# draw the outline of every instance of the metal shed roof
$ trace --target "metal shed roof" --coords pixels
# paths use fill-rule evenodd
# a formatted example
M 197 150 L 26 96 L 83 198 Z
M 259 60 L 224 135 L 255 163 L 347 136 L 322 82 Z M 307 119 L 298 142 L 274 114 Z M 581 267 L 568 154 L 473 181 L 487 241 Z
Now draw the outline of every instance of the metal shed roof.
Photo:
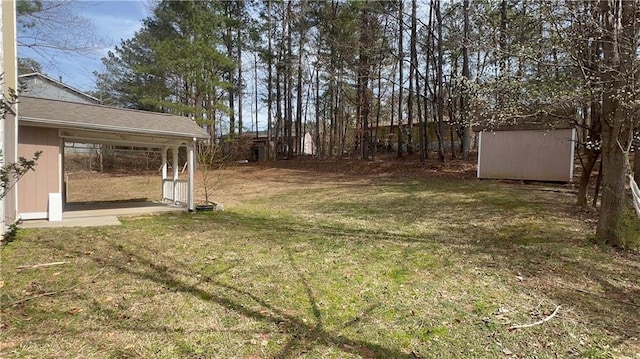
M 209 138 L 208 134 L 192 120 L 186 117 L 160 113 L 118 108 L 93 104 L 85 104 L 23 96 L 19 97 L 19 124 L 61 129 L 61 136 L 72 140 L 76 138 L 87 142 L 102 143 L 120 143 L 169 144 L 169 142 L 189 142 L 195 139 L 205 139 Z

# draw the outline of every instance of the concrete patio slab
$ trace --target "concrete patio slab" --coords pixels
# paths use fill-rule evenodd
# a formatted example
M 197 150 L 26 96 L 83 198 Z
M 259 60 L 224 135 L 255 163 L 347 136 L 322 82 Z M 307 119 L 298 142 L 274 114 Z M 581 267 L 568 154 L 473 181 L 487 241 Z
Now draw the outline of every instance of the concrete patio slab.
M 36 220 L 31 220 L 25 221 L 20 224 L 20 228 L 45 228 L 68 227 L 90 227 L 107 226 L 122 225 L 117 216 L 98 216 L 96 217 L 70 218 L 64 218 L 60 221 Z
M 70 203 L 66 205 L 63 214 L 63 219 L 60 221 L 36 220 L 28 220 L 21 223 L 20 228 L 44 228 L 67 227 L 86 227 L 103 226 L 122 225 L 117 217 L 129 217 L 153 215 L 171 212 L 185 212 L 186 208 L 178 206 L 165 204 L 160 202 L 152 202 L 146 201 L 142 202 L 120 201 L 113 202 L 77 203 Z

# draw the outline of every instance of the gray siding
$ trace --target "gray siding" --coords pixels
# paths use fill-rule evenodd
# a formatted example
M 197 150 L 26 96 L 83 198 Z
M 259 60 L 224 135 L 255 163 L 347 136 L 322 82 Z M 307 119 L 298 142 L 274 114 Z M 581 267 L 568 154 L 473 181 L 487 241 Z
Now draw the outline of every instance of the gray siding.
M 25 89 L 22 93 L 22 95 L 55 100 L 59 100 L 79 103 L 88 104 L 96 104 L 97 102 L 86 96 L 66 88 L 43 78 L 35 76 L 36 77 L 20 78 L 21 83 L 25 85 Z

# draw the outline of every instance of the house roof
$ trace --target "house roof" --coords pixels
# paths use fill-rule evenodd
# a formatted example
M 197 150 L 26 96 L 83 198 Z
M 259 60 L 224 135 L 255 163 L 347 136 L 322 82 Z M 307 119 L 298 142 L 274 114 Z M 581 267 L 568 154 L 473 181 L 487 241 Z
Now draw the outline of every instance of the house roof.
M 189 141 L 193 139 L 205 139 L 209 138 L 208 134 L 192 120 L 186 117 L 160 113 L 118 108 L 94 104 L 86 104 L 23 96 L 19 97 L 19 124 L 81 131 L 82 136 L 101 144 L 100 140 L 108 140 L 110 135 L 119 134 L 137 136 L 146 136 L 146 141 L 155 142 L 151 137 Z M 127 141 L 135 143 L 137 137 L 129 137 Z M 69 137 L 80 136 L 76 133 L 69 132 Z
M 75 88 L 65 84 L 52 78 L 38 72 L 23 74 L 18 76 L 18 79 L 34 78 L 38 77 L 60 88 L 65 89 L 76 94 L 81 96 L 92 102 L 98 104 L 102 102 L 99 99 L 89 95 Z

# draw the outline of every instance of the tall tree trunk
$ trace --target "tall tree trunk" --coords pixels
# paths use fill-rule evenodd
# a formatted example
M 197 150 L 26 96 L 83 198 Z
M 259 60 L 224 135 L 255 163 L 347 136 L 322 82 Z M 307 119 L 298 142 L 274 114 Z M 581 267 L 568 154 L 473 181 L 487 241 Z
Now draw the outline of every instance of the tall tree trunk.
M 416 39 L 417 35 L 417 13 L 416 15 L 417 7 L 416 0 L 412 0 L 412 10 L 411 33 L 411 65 L 416 88 L 415 90 L 416 98 L 416 104 L 418 116 L 418 127 L 420 151 L 420 159 L 422 163 L 426 160 L 426 156 L 424 138 L 424 130 L 425 132 L 422 110 L 421 112 L 420 89 L 420 80 L 418 68 L 417 53 L 417 43 Z
M 287 1 L 286 20 L 287 29 L 286 36 L 286 64 L 287 62 L 286 71 L 286 85 L 285 128 L 285 135 L 287 147 L 287 158 L 290 159 L 294 157 L 294 149 L 292 127 L 293 129 L 293 70 L 291 65 L 293 57 L 292 48 L 293 47 L 292 40 L 292 0 Z
M 591 100 L 588 107 L 584 105 L 583 114 L 584 112 L 581 143 L 585 143 L 588 139 L 591 143 L 590 147 L 585 145 L 587 157 L 586 163 L 581 160 L 582 170 L 579 185 L 577 202 L 578 206 L 586 207 L 588 205 L 587 198 L 588 189 L 592 172 L 600 155 L 601 149 L 598 147 L 601 142 L 602 100 L 602 90 L 600 84 L 589 81 L 590 85 L 589 89 L 591 93 L 590 96 Z M 586 73 L 590 75 L 597 73 L 600 62 L 601 41 L 589 41 L 580 52 L 585 64 Z M 586 16 L 595 23 L 599 22 L 600 12 L 597 3 L 589 2 L 585 2 L 583 10 Z M 594 194 L 594 208 L 598 198 Z M 598 179 L 600 181 L 602 173 L 599 172 Z M 596 194 L 599 190 L 599 183 L 596 190 Z
M 399 72 L 398 70 L 399 78 L 398 101 L 398 153 L 397 151 L 398 158 L 401 158 L 403 154 L 403 149 L 402 149 L 404 140 L 403 121 L 403 71 L 404 54 L 403 49 L 403 21 L 404 17 L 403 6 L 404 8 L 403 0 L 398 0 L 398 62 Z
M 283 150 L 283 145 L 282 128 L 283 122 L 282 105 L 283 103 L 281 85 L 282 74 L 281 72 L 282 66 L 280 65 L 283 60 L 282 55 L 283 50 L 280 48 L 278 58 L 278 64 L 276 67 L 275 85 L 276 89 L 276 99 L 275 103 L 276 107 L 276 123 L 274 131 L 273 137 L 272 137 L 275 143 L 275 150 L 274 159 L 280 156 Z
M 378 90 L 376 113 L 376 121 L 373 142 L 374 142 L 373 146 L 372 157 L 374 160 L 378 150 L 378 145 L 380 142 L 380 137 L 379 139 L 380 131 L 381 108 L 382 106 L 382 61 L 378 62 L 377 81 L 377 92 Z
M 426 44 L 432 46 L 424 46 L 424 50 L 426 58 L 424 62 L 425 73 L 424 78 L 424 93 L 423 97 L 424 119 L 423 142 L 425 150 L 424 151 L 424 157 L 426 161 L 429 157 L 429 139 L 430 141 L 428 124 L 429 118 L 429 88 L 430 66 L 431 60 L 433 56 L 433 0 L 430 1 L 429 9 L 428 28 L 427 27 L 428 34 Z
M 636 24 L 636 2 L 628 1 L 604 1 L 600 1 L 603 23 L 603 56 L 604 68 L 602 74 L 602 79 L 604 84 L 602 114 L 602 149 L 603 171 L 603 187 L 600 214 L 596 232 L 596 239 L 616 247 L 624 247 L 625 241 L 621 227 L 623 213 L 625 206 L 625 181 L 627 157 L 626 147 L 628 143 L 632 129 L 632 117 L 625 105 L 624 95 L 621 91 L 625 90 L 627 83 L 634 85 L 635 72 L 637 68 L 634 63 L 637 48 L 635 39 L 637 35 Z
M 330 123 L 328 137 L 329 135 L 329 143 L 328 156 L 332 157 L 337 155 L 338 133 L 338 111 L 339 95 L 338 76 L 337 53 L 334 42 L 330 42 L 329 54 L 330 58 L 329 62 L 330 82 L 330 107 L 329 111 Z M 336 19 L 338 15 L 338 0 L 332 0 L 331 7 L 331 18 Z M 335 31 L 336 24 L 332 21 L 329 26 L 331 34 Z
M 625 188 L 625 152 L 618 145 L 618 137 L 623 134 L 620 127 L 615 125 L 603 124 L 603 128 L 602 135 L 603 139 L 602 154 L 603 168 L 602 181 L 603 185 L 602 194 L 601 205 L 599 213 L 599 219 L 596 234 L 596 238 L 601 241 L 616 247 L 624 247 L 624 240 L 621 230 L 622 215 L 625 207 L 625 198 L 624 194 Z M 613 118 L 622 115 L 620 110 L 616 110 L 612 108 L 613 104 L 609 100 L 605 100 L 605 106 L 603 106 L 605 117 L 610 113 Z
M 233 143 L 235 136 L 235 94 L 236 90 L 235 85 L 235 69 L 229 69 L 227 76 L 229 84 L 233 84 L 233 87 L 229 88 L 228 93 L 228 100 L 230 113 L 229 116 L 229 137 L 232 141 L 231 144 L 233 152 Z M 233 41 L 232 30 L 231 25 L 227 25 L 226 32 L 226 39 L 227 54 L 230 59 L 234 59 L 233 48 Z M 226 4 L 226 12 L 228 17 L 231 18 L 232 17 L 231 10 L 232 3 L 230 2 Z
M 335 72 L 336 70 L 334 66 L 331 66 L 331 72 L 330 95 L 330 108 L 329 113 L 330 117 L 329 140 L 329 151 L 328 156 L 330 157 L 334 156 L 335 142 L 336 138 L 337 116 L 337 86 L 335 76 Z
M 338 81 L 338 92 L 336 112 L 337 133 L 336 134 L 336 149 L 338 157 L 343 157 L 345 153 L 345 145 L 343 133 L 344 119 L 344 106 L 345 96 L 342 91 L 341 75 Z
M 449 120 L 450 145 L 451 155 L 451 159 L 457 159 L 455 140 L 456 134 L 460 133 L 460 129 L 461 125 L 459 124 L 457 102 L 453 98 L 451 91 L 451 83 L 445 87 L 447 90 L 445 96 L 448 102 L 446 107 L 448 112 Z M 451 72 L 449 77 L 450 81 L 458 77 L 458 60 L 457 56 L 451 56 L 450 63 L 451 61 Z
M 296 113 L 295 136 L 296 140 L 295 147 L 295 154 L 298 155 L 303 154 L 302 146 L 302 142 L 304 138 L 304 134 L 302 130 L 302 118 L 303 96 L 303 78 L 302 63 L 303 41 L 304 35 L 301 30 L 298 49 L 297 68 L 296 100 Z
M 305 154 L 306 142 L 306 135 L 308 131 L 309 126 L 308 122 L 309 103 L 311 99 L 311 92 L 314 87 L 313 80 L 313 73 L 311 73 L 311 77 L 308 82 L 307 86 L 305 103 L 304 104 L 304 111 L 302 125 L 303 140 L 302 145 L 302 154 Z M 314 149 L 315 145 L 313 139 L 311 139 L 310 148 L 311 146 L 311 155 L 315 154 Z
M 258 77 L 257 72 L 258 66 L 257 55 L 258 54 L 254 53 L 254 103 L 255 125 L 255 138 L 259 137 L 258 110 L 259 110 L 258 105 L 259 101 L 258 90 Z
M 438 158 L 440 162 L 445 162 L 444 147 L 444 106 L 443 71 L 444 62 L 443 51 L 442 23 L 441 8 L 441 4 L 440 0 L 434 1 L 436 21 L 437 23 L 437 53 L 436 76 L 436 84 L 437 88 L 436 101 L 437 123 L 438 151 Z
M 409 90 L 407 102 L 408 120 L 408 132 L 407 145 L 409 154 L 413 154 L 413 141 L 414 101 L 414 78 L 417 71 L 416 67 L 418 62 L 413 59 L 417 59 L 416 36 L 417 38 L 417 17 L 416 13 L 417 5 L 417 0 L 411 0 L 411 19 L 410 42 L 410 60 L 409 83 Z
M 417 100 L 416 103 L 418 123 L 418 128 L 420 151 L 420 161 L 425 162 L 427 158 L 426 146 L 425 139 L 426 126 L 425 125 L 425 114 L 423 114 L 422 107 L 420 99 L 421 94 L 421 90 L 419 80 L 419 72 L 417 71 L 415 72 L 416 90 L 416 96 Z
M 321 143 L 320 122 L 321 117 L 320 116 L 320 92 L 319 69 L 319 64 L 316 64 L 315 73 L 315 131 L 316 155 L 320 160 L 322 157 L 322 151 L 323 147 Z
M 361 9 L 359 55 L 358 67 L 357 90 L 358 97 L 357 104 L 357 115 L 358 119 L 361 124 L 362 152 L 362 159 L 369 159 L 370 144 L 369 131 L 369 119 L 370 105 L 368 95 L 369 75 L 370 67 L 368 54 L 367 52 L 370 45 L 369 33 L 370 31 L 368 3 L 365 2 Z
M 272 135 L 272 107 L 273 97 L 272 93 L 273 89 L 273 59 L 272 36 L 273 38 L 272 29 L 272 23 L 271 10 L 272 0 L 267 0 L 267 16 L 268 28 L 267 32 L 268 42 L 267 67 L 268 67 L 267 84 L 267 159 L 272 160 L 274 157 L 272 151 L 273 136 Z
M 322 122 L 322 136 L 320 148 L 321 152 L 320 152 L 323 157 L 327 156 L 326 146 L 327 142 L 327 135 L 329 134 L 330 137 L 330 131 L 331 130 L 327 131 L 327 123 L 326 118 L 328 117 L 327 112 L 327 105 L 323 103 L 322 110 L 322 115 L 323 113 Z M 330 113 L 329 116 L 330 118 Z
M 390 106 L 390 118 L 389 135 L 395 133 L 394 121 L 396 112 L 394 108 L 395 104 L 396 96 L 395 97 L 396 92 L 395 81 L 391 81 L 392 90 L 391 95 Z M 391 136 L 388 136 L 386 140 L 390 140 Z
M 587 159 L 585 163 L 583 163 L 581 176 L 579 182 L 577 202 L 578 206 L 586 207 L 588 205 L 587 196 L 588 188 L 590 181 L 591 174 L 600 155 L 601 150 L 598 148 L 587 148 Z M 590 105 L 589 114 L 590 122 L 588 130 L 588 136 L 590 141 L 594 143 L 599 143 L 601 140 L 601 108 L 600 99 L 594 99 Z
M 470 81 L 470 69 L 468 48 L 470 40 L 469 37 L 469 0 L 463 0 L 463 34 L 462 55 L 463 59 L 462 76 L 464 82 L 460 99 L 460 121 L 462 128 L 462 156 L 463 160 L 468 161 L 470 157 L 470 153 L 472 132 L 472 128 L 470 119 L 469 98 L 469 91 L 468 84 Z
M 243 99 L 242 90 L 243 92 L 242 85 L 242 79 L 241 75 L 242 67 L 240 58 L 239 54 L 238 61 L 238 80 L 237 87 L 238 109 L 238 117 L 237 119 L 238 135 L 241 136 L 243 131 Z
M 243 90 L 242 67 L 242 41 L 243 41 L 241 32 L 242 16 L 242 4 L 238 3 L 235 4 L 236 8 L 235 21 L 236 19 L 236 47 L 237 51 L 236 56 L 236 60 L 238 68 L 237 71 L 237 81 L 236 88 L 238 99 L 238 133 L 241 138 L 243 127 Z

